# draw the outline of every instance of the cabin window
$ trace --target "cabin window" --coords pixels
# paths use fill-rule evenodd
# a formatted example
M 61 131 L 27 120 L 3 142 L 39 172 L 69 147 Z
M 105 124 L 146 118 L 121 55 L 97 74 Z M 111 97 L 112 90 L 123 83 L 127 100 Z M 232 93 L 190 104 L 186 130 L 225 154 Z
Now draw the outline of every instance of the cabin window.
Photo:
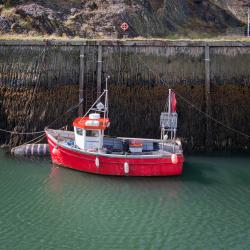
M 91 137 L 99 137 L 99 131 L 97 130 L 86 130 L 86 136 Z
M 79 135 L 82 136 L 83 134 L 83 130 L 79 128 L 76 128 L 76 132 L 78 136 Z

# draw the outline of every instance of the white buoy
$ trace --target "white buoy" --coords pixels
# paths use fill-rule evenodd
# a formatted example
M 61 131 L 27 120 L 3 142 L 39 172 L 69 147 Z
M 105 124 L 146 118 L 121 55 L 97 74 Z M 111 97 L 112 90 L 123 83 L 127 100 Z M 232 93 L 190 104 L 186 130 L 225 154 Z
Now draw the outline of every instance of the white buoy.
M 56 147 L 54 147 L 52 151 L 52 152 L 55 156 L 58 152 L 58 148 Z
M 99 158 L 97 157 L 96 156 L 95 163 L 96 167 L 99 168 L 100 164 Z
M 178 162 L 178 158 L 176 154 L 172 154 L 171 156 L 171 160 L 173 164 L 177 164 Z
M 181 146 L 181 142 L 178 138 L 176 141 L 176 144 L 179 146 Z
M 129 173 L 129 165 L 126 161 L 124 164 L 124 173 L 127 174 Z
M 168 138 L 168 134 L 165 134 L 163 138 L 164 142 L 167 142 Z

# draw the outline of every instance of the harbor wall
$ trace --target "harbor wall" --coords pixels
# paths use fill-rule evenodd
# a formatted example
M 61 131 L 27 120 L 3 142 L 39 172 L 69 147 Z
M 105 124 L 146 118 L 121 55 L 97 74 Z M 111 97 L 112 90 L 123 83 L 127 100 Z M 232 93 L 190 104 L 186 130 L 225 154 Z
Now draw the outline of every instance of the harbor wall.
M 0 128 L 19 131 L 39 131 L 56 119 L 83 98 L 84 102 L 79 111 L 83 113 L 93 102 L 104 86 L 104 79 L 107 74 L 111 76 L 109 85 L 110 95 L 110 104 L 111 128 L 108 132 L 109 135 L 148 137 L 152 138 L 159 137 L 159 116 L 166 102 L 168 88 L 173 88 L 177 93 L 179 120 L 179 136 L 183 138 L 185 149 L 191 151 L 232 150 L 249 150 L 250 146 L 249 138 L 225 127 L 233 128 L 246 134 L 250 134 L 250 73 L 249 69 L 250 55 L 250 43 L 232 42 L 146 41 L 0 41 Z M 2 142 L 14 146 L 33 138 L 32 136 L 8 135 L 1 133 Z M 51 127 L 57 128 L 67 125 L 71 125 L 72 120 L 77 114 L 77 110 L 59 118 Z M 209 119 L 197 110 L 208 113 L 214 120 Z M 215 120 L 223 123 L 224 127 L 218 124 Z

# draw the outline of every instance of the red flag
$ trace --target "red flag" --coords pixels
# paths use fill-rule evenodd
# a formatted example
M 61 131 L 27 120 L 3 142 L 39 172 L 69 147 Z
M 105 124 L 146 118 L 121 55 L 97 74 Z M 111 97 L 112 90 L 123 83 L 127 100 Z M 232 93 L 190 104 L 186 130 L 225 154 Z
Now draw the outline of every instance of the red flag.
M 176 112 L 176 104 L 177 106 L 176 96 L 175 92 L 171 91 L 171 112 Z

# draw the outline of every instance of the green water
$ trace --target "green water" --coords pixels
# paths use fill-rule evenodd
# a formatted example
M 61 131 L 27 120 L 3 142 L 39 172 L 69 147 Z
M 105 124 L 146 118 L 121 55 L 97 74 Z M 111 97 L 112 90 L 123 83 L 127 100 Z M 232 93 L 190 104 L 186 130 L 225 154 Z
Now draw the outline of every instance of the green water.
M 149 178 L 133 178 L 98 176 L 56 167 L 51 165 L 49 160 L 20 159 L 9 156 L 0 151 L 0 249 L 125 249 L 250 249 L 250 157 L 187 157 L 183 176 L 179 177 Z

